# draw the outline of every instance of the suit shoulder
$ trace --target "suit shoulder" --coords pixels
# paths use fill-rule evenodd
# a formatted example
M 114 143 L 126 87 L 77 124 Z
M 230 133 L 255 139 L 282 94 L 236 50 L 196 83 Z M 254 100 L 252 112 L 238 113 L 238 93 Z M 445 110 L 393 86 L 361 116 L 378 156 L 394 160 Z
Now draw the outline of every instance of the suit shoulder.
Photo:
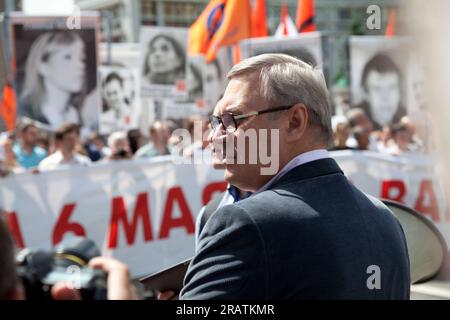
M 248 208 L 243 207 L 237 204 L 232 204 L 226 205 L 216 210 L 210 217 L 205 224 L 203 233 L 212 235 L 217 234 L 222 234 L 222 231 L 227 230 L 227 232 L 233 232 L 238 229 L 244 229 L 251 230 L 259 232 L 254 219 L 248 211 Z
M 373 196 L 367 194 L 360 191 L 363 196 L 368 199 L 367 203 L 373 206 L 374 209 L 382 216 L 383 216 L 397 220 L 395 216 L 391 210 L 379 199 Z M 363 199 L 360 199 L 360 203 L 361 201 Z

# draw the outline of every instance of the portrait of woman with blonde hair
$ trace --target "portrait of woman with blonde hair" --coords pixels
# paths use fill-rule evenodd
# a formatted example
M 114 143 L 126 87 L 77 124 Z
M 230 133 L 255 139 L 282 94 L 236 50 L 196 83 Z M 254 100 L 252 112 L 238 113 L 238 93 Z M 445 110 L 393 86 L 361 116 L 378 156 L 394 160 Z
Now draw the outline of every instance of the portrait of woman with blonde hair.
M 50 129 L 54 129 L 63 123 L 75 123 L 82 126 L 87 124 L 83 116 L 84 110 L 89 91 L 93 91 L 92 84 L 97 85 L 91 81 L 89 90 L 88 86 L 86 46 L 80 33 L 73 30 L 55 30 L 42 33 L 33 41 L 24 64 L 19 85 L 19 115 L 35 120 L 47 125 Z

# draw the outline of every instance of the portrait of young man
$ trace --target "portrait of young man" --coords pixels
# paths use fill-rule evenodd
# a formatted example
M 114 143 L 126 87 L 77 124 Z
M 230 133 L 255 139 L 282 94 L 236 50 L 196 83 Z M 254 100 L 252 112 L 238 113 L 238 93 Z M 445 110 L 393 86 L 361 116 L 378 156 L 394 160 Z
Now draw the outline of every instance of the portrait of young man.
M 374 128 L 378 130 L 385 126 L 389 126 L 395 124 L 406 114 L 406 110 L 402 103 L 402 75 L 399 67 L 389 55 L 381 53 L 377 53 L 365 65 L 362 72 L 361 81 L 361 85 L 363 92 L 363 101 L 355 106 L 364 110 L 374 124 Z
M 130 68 L 118 64 L 116 65 L 104 65 L 99 68 L 99 72 L 101 81 L 102 107 L 102 111 L 99 117 L 100 133 L 107 134 L 117 131 L 127 130 L 137 128 L 141 112 L 140 99 L 140 86 L 138 69 Z

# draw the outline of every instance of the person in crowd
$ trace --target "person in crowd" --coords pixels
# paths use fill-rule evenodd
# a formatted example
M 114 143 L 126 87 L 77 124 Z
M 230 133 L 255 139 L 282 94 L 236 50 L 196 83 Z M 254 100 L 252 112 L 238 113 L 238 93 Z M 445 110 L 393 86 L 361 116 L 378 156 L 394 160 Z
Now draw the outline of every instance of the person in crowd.
M 358 143 L 353 134 L 353 130 L 357 127 L 361 127 L 365 129 L 365 131 L 372 132 L 374 129 L 373 122 L 369 118 L 364 110 L 360 108 L 353 108 L 347 112 L 346 116 L 348 120 L 349 126 L 350 124 L 351 133 L 346 143 L 348 147 L 355 149 L 358 148 Z M 375 135 L 370 135 L 369 149 L 375 151 L 377 148 L 378 141 Z
M 350 135 L 350 127 L 346 118 L 344 117 L 340 117 L 336 116 L 332 118 L 333 138 L 333 146 L 334 147 L 330 148 L 330 151 L 342 150 L 353 149 L 349 147 L 348 147 L 346 143 Z M 333 122 L 334 119 L 334 124 Z
M 107 158 L 108 161 L 117 160 L 132 159 L 132 152 L 128 140 L 127 133 L 123 131 L 112 132 L 108 138 L 107 143 L 110 150 L 110 154 Z
M 369 150 L 370 138 L 370 131 L 365 127 L 361 126 L 357 126 L 353 128 L 352 133 L 357 143 L 357 145 L 356 149 L 361 151 L 365 150 Z
M 378 140 L 376 150 L 377 151 L 381 153 L 387 153 L 387 151 L 393 144 L 391 128 L 390 126 L 384 126 L 382 129 L 374 132 L 371 134 L 376 138 L 377 142 Z
M 1 164 L 0 175 L 2 176 L 6 176 L 10 174 L 22 173 L 26 170 L 16 161 L 16 156 L 13 150 L 13 140 L 9 139 L 0 139 L 0 166 Z
M 221 207 L 210 216 L 200 235 L 198 251 L 189 266 L 180 295 L 182 299 L 408 299 L 410 290 L 409 260 L 405 237 L 399 223 L 389 209 L 378 200 L 364 194 L 348 181 L 337 164 L 325 150 L 331 135 L 330 112 L 325 81 L 322 72 L 295 58 L 280 54 L 264 54 L 244 60 L 234 66 L 228 74 L 230 82 L 211 119 L 212 132 L 210 138 L 215 153 L 218 145 L 227 147 L 227 136 L 231 135 L 235 140 L 242 139 L 247 129 L 277 129 L 279 133 L 278 167 L 275 173 L 262 173 L 261 168 L 268 166 L 259 159 L 256 164 L 225 162 L 225 181 L 253 195 L 239 202 Z M 371 265 L 378 265 L 383 272 L 380 289 L 375 292 L 367 287 L 367 268 Z M 250 148 L 247 144 L 246 155 Z M 385 250 L 388 243 L 390 250 Z
M 37 141 L 36 145 L 45 151 L 47 155 L 51 153 L 50 150 L 50 144 L 51 146 L 50 139 L 51 141 L 50 133 L 46 131 L 41 130 L 38 135 Z
M 410 145 L 409 147 L 411 151 L 414 151 L 419 152 L 424 150 L 424 144 L 421 139 L 420 139 L 416 133 L 416 126 L 411 120 L 408 116 L 404 116 L 400 119 L 400 123 L 404 124 L 407 130 L 409 137 Z
M 105 145 L 103 137 L 99 134 L 97 133 L 93 133 L 90 137 L 88 142 L 84 146 L 86 150 L 91 161 L 98 161 L 110 155 L 110 149 L 106 146 Z
M 193 116 L 188 119 L 187 130 L 189 131 L 191 139 L 191 144 L 184 147 L 183 148 L 182 152 L 184 156 L 194 157 L 194 154 L 198 154 L 202 160 L 204 155 L 210 154 L 209 142 L 207 138 L 208 134 L 209 126 L 209 122 L 206 118 L 198 116 Z
M 41 161 L 38 167 L 40 171 L 52 170 L 62 166 L 72 165 L 87 165 L 91 163 L 91 161 L 88 157 L 76 152 L 76 146 L 79 140 L 79 128 L 77 124 L 69 123 L 61 126 L 55 133 L 55 143 L 56 151 Z
M 128 130 L 127 134 L 128 140 L 132 154 L 134 155 L 137 151 L 140 147 L 141 148 L 144 143 L 144 140 L 140 130 L 138 129 L 130 129 L 132 130 Z
M 383 126 L 392 125 L 400 121 L 400 118 L 406 114 L 406 110 L 401 103 L 401 73 L 399 68 L 391 58 L 387 55 L 382 53 L 378 53 L 368 61 L 364 68 L 362 73 L 361 84 L 365 95 L 363 101 L 356 107 L 364 110 L 373 123 L 376 130 L 380 130 Z
M 174 85 L 176 81 L 185 79 L 186 65 L 185 51 L 181 45 L 171 36 L 164 34 L 157 34 L 150 42 L 148 46 L 148 50 L 145 57 L 143 71 L 144 77 L 150 84 L 167 85 Z
M 33 123 L 27 123 L 22 125 L 19 129 L 19 142 L 14 145 L 13 148 L 17 161 L 23 168 L 29 169 L 37 167 L 42 160 L 47 156 L 47 151 L 44 149 L 38 146 L 39 133 L 38 129 Z
M 170 135 L 170 130 L 167 123 L 162 121 L 155 121 L 151 127 L 150 132 L 150 137 L 151 141 L 147 144 L 143 146 L 135 153 L 134 158 L 146 158 L 171 154 L 170 148 L 168 144 Z
M 393 145 L 386 150 L 386 153 L 393 155 L 400 155 L 408 153 L 415 152 L 417 147 L 412 143 L 411 128 L 405 123 L 400 122 L 391 127 L 392 133 Z
M 100 117 L 101 127 L 109 130 L 113 129 L 118 130 L 124 129 L 130 125 L 131 118 L 131 108 L 130 101 L 126 95 L 124 84 L 124 79 L 116 72 L 110 72 L 103 82 L 102 90 L 103 96 L 103 111 Z
M 370 131 L 374 130 L 373 123 L 369 118 L 364 110 L 359 108 L 354 108 L 350 110 L 349 110 L 346 116 L 348 120 L 350 127 L 353 128 L 357 126 L 361 126 L 364 127 Z
M 24 296 L 23 286 L 20 282 L 17 272 L 15 261 L 15 250 L 14 243 L 6 223 L 5 213 L 0 210 L 0 259 L 3 263 L 0 263 L 0 300 L 15 300 L 24 299 L 25 295 Z

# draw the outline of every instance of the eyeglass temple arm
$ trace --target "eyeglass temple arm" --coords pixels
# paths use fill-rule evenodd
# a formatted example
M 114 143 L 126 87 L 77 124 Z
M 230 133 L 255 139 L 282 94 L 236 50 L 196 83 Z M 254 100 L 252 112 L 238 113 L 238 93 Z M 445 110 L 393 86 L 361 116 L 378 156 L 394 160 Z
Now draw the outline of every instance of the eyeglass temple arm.
M 245 118 L 256 115 L 260 114 L 262 112 L 253 111 L 255 112 L 251 112 L 246 114 L 234 116 L 234 119 L 237 120 Z
M 293 106 L 283 106 L 275 108 L 264 110 L 257 112 L 258 111 L 251 112 L 247 114 L 235 116 L 234 119 L 236 120 L 249 117 L 252 116 L 261 114 L 274 112 L 284 110 L 290 109 Z

